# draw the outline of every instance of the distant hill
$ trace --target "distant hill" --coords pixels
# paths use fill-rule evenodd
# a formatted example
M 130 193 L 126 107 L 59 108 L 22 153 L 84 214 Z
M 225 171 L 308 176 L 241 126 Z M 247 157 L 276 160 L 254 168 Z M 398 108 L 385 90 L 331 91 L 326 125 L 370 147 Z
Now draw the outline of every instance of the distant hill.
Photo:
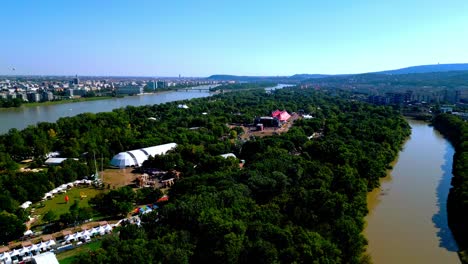
M 290 76 L 248 76 L 226 75 L 213 75 L 207 78 L 208 80 L 226 81 L 249 82 L 290 82 L 295 83 L 308 80 L 337 77 L 339 79 L 346 78 L 352 76 L 357 76 L 361 75 L 361 77 L 367 76 L 367 74 L 374 75 L 402 75 L 428 73 L 443 73 L 450 72 L 452 76 L 455 75 L 459 75 L 455 72 L 468 71 L 468 63 L 459 63 L 457 64 L 443 64 L 425 65 L 415 66 L 392 70 L 359 74 L 341 74 L 337 75 L 315 74 L 297 74 Z M 411 76 L 416 79 L 422 76 Z M 385 79 L 385 76 L 381 77 Z M 426 76 L 422 77 L 426 79 Z M 440 76 L 436 76 L 438 79 Z
M 211 80 L 222 81 L 231 81 L 246 82 L 267 81 L 273 81 L 286 79 L 289 77 L 285 76 L 247 76 L 227 75 L 212 75 L 207 78 L 207 79 Z
M 297 74 L 290 76 L 289 79 L 302 80 L 308 79 L 312 79 L 323 78 L 331 76 L 332 75 L 316 74 Z
M 393 75 L 401 74 L 424 73 L 442 72 L 459 71 L 468 71 L 468 63 L 460 63 L 458 64 L 443 64 L 425 65 L 415 66 L 398 69 L 394 70 L 390 70 L 378 72 L 374 72 L 374 73 L 385 74 L 395 74 Z
M 249 82 L 257 82 L 261 81 L 268 82 L 296 82 L 308 79 L 325 78 L 331 75 L 315 74 L 296 74 L 291 76 L 248 76 L 226 75 L 213 75 L 206 78 L 210 80 L 223 81 L 228 81 Z

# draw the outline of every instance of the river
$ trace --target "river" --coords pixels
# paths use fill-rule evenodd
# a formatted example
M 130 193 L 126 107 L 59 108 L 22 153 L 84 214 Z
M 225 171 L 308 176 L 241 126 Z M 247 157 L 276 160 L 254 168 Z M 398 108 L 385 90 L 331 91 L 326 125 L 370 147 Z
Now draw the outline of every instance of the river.
M 454 149 L 446 139 L 426 123 L 412 120 L 408 120 L 412 129 L 412 135 L 405 144 L 390 174 L 381 181 L 381 187 L 368 194 L 369 215 L 366 217 L 367 225 L 364 233 L 369 242 L 368 250 L 373 262 L 377 264 L 416 263 L 460 263 L 457 253 L 457 246 L 447 223 L 446 203 L 450 185 Z
M 108 112 L 114 109 L 131 105 L 138 106 L 157 104 L 181 100 L 196 98 L 206 97 L 211 95 L 208 90 L 188 90 L 157 93 L 155 94 L 146 94 L 101 100 L 93 101 L 85 101 L 73 103 L 68 103 L 52 105 L 48 105 L 28 106 L 24 105 L 18 108 L 6 108 L 0 109 L 0 134 L 6 133 L 11 128 L 23 129 L 30 125 L 34 125 L 40 122 L 54 122 L 62 117 L 74 116 L 86 112 L 96 113 L 101 112 Z
M 102 112 L 108 112 L 118 108 L 129 106 L 138 106 L 158 104 L 181 100 L 186 100 L 196 98 L 207 97 L 212 95 L 208 89 L 217 85 L 203 85 L 199 86 L 186 88 L 174 91 L 151 94 L 146 94 L 101 100 L 59 104 L 53 105 L 39 105 L 34 107 L 25 105 L 18 108 L 0 108 L 0 134 L 6 133 L 9 129 L 14 128 L 21 130 L 30 125 L 34 125 L 40 122 L 55 122 L 60 118 L 73 116 L 87 112 L 95 113 Z M 274 87 L 267 88 L 264 90 L 273 90 L 291 86 L 292 85 L 279 84 Z

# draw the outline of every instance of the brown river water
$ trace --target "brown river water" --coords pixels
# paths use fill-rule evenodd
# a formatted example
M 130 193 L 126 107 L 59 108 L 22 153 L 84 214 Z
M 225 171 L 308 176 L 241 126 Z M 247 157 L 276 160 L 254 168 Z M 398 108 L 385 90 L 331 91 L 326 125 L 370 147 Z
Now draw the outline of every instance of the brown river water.
M 454 149 L 448 141 L 426 123 L 412 120 L 408 120 L 412 128 L 412 135 L 405 143 L 397 161 L 393 165 L 393 169 L 386 178 L 382 179 L 381 187 L 368 194 L 368 203 L 369 213 L 366 218 L 367 224 L 364 234 L 368 240 L 368 252 L 374 264 L 427 263 L 438 263 L 443 264 L 460 263 L 457 253 L 457 247 L 447 223 L 446 203 L 450 185 Z

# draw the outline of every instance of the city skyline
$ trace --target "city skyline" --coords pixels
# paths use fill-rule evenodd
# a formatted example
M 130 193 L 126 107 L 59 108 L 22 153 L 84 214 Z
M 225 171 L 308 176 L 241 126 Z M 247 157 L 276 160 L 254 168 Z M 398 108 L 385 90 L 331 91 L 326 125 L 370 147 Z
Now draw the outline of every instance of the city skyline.
M 214 1 L 164 3 L 157 1 L 140 1 L 137 5 L 124 1 L 113 1 L 112 5 L 81 0 L 79 5 L 49 0 L 40 2 L 18 1 L 3 4 L 5 12 L 0 21 L 4 27 L 4 39 L 0 45 L 0 75 L 43 75 L 120 76 L 168 76 L 204 77 L 214 74 L 225 74 L 259 76 L 285 76 L 302 73 L 335 74 L 359 73 L 395 69 L 410 66 L 427 64 L 468 62 L 463 50 L 468 44 L 468 37 L 462 34 L 464 26 L 468 24 L 466 13 L 468 2 L 459 0 L 443 3 L 439 1 L 375 1 L 364 0 L 351 2 L 335 1 L 331 3 L 311 3 L 304 1 L 292 1 L 276 3 L 261 1 L 250 2 L 244 1 L 221 3 Z

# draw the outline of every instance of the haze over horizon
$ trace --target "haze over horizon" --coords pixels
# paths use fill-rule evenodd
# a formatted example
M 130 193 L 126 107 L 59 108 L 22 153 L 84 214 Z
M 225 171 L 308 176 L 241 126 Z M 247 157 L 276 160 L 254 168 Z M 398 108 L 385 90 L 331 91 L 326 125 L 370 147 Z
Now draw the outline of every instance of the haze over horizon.
M 392 1 L 375 1 L 367 0 L 314 3 L 307 1 L 272 2 L 263 0 L 251 2 L 243 0 L 220 3 L 214 0 L 165 2 L 159 1 L 141 1 L 137 4 L 125 1 L 112 1 L 111 5 L 96 1 L 87 0 L 72 4 L 64 1 L 45 0 L 41 1 L 10 1 L 2 4 L 4 12 L 0 18 L 3 29 L 3 39 L 0 45 L 0 75 L 59 75 L 122 76 L 208 76 L 214 74 L 226 74 L 260 76 L 286 76 L 299 73 L 338 74 L 371 72 L 427 64 L 468 62 L 465 48 L 468 44 L 468 37 L 464 33 L 464 26 L 468 24 L 468 1 L 456 0 L 445 3 L 436 0 Z

